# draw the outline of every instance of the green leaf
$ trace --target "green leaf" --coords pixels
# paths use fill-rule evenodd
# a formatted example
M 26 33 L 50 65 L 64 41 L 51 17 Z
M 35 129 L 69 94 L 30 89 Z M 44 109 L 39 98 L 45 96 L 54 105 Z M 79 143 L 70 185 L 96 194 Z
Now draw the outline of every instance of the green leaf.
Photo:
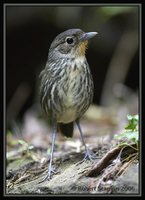
M 138 142 L 139 136 L 137 131 L 132 132 L 128 131 L 130 132 L 126 132 L 126 135 L 128 139 L 134 141 L 136 144 L 137 140 Z
M 129 123 L 125 128 L 125 129 L 135 131 L 133 130 L 137 130 L 138 121 L 139 119 L 138 115 L 127 115 L 127 116 Z
M 123 131 L 118 135 L 114 135 L 114 138 L 119 140 L 125 138 L 134 143 L 138 146 L 139 135 L 138 128 L 138 122 L 139 118 L 138 115 L 127 115 L 127 118 L 129 122 Z M 123 140 L 123 142 L 121 144 L 125 142 Z

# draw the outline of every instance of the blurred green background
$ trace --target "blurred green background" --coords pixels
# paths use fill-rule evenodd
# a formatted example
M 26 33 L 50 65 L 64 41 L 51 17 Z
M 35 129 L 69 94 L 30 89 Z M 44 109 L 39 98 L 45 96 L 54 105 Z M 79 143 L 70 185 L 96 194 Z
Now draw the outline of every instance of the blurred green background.
M 93 103 L 102 106 L 111 106 L 118 102 L 120 103 L 128 101 L 132 104 L 132 98 L 137 98 L 139 86 L 139 15 L 140 7 L 133 5 L 112 6 L 106 5 L 98 5 L 94 6 L 63 6 L 5 6 L 6 16 L 6 79 L 7 126 L 12 127 L 12 121 L 21 120 L 27 110 L 33 107 L 38 113 L 41 112 L 39 102 L 39 81 L 38 77 L 40 72 L 44 67 L 47 60 L 49 47 L 55 36 L 64 31 L 71 28 L 79 28 L 86 32 L 93 31 L 97 31 L 98 35 L 90 41 L 86 56 L 92 72 L 95 87 Z M 137 103 L 135 109 L 133 112 L 137 112 Z

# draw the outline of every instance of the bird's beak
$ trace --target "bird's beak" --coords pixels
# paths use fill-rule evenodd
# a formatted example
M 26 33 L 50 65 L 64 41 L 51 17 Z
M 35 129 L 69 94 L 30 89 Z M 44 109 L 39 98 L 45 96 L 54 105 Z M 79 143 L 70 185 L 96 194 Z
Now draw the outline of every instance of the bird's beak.
M 80 37 L 80 41 L 84 41 L 88 40 L 93 37 L 97 34 L 99 33 L 96 32 L 87 32 L 89 33 L 85 33 Z

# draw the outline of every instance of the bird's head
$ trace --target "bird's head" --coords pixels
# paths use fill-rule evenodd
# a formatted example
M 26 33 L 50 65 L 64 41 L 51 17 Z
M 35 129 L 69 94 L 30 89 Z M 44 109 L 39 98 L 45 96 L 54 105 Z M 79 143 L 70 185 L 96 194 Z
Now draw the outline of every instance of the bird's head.
M 96 32 L 90 32 L 86 33 L 84 32 L 80 29 L 70 29 L 66 31 L 61 33 L 57 36 L 56 37 L 51 44 L 49 52 L 51 55 L 51 57 L 56 57 L 63 58 L 65 57 L 70 58 L 74 58 L 82 56 L 85 56 L 86 48 L 87 50 L 88 40 L 93 37 L 98 33 Z

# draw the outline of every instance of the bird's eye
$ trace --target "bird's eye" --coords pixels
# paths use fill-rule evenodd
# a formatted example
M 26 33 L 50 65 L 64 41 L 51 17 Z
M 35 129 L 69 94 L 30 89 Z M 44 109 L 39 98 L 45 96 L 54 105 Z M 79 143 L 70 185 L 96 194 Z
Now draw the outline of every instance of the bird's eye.
M 68 38 L 67 36 L 66 41 L 68 44 L 72 44 L 74 42 L 73 38 L 69 37 Z

